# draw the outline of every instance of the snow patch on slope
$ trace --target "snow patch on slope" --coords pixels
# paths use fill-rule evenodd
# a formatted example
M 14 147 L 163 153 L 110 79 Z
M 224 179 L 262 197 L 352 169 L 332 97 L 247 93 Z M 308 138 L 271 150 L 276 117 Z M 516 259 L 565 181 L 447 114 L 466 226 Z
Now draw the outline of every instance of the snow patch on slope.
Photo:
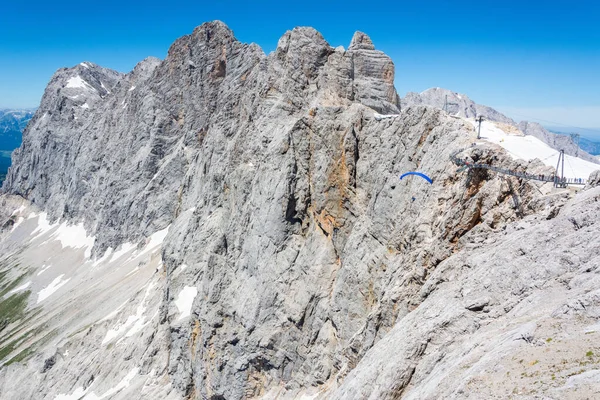
M 147 287 L 143 298 L 137 307 L 135 315 L 130 315 L 124 323 L 116 326 L 115 328 L 109 330 L 102 342 L 102 346 L 116 338 L 125 334 L 125 337 L 129 337 L 141 331 L 147 323 L 144 313 L 146 309 L 145 306 L 146 301 L 150 292 L 155 287 L 155 283 L 151 282 Z
M 74 392 L 70 395 L 64 394 L 60 394 L 55 397 L 54 400 L 99 400 L 109 398 L 124 389 L 130 386 L 132 379 L 139 373 L 139 368 L 136 367 L 131 370 L 127 374 L 116 386 L 108 390 L 103 394 L 99 396 L 93 392 L 87 393 L 91 387 L 86 388 L 80 387 L 76 388 Z
M 57 277 L 46 287 L 39 292 L 37 302 L 38 304 L 50 296 L 67 283 L 70 279 L 63 280 L 64 274 L 62 274 Z
M 39 216 L 34 213 L 30 213 L 27 219 L 31 219 L 37 217 L 38 217 L 37 226 L 35 230 L 31 234 L 33 238 L 35 238 L 51 230 L 53 227 L 49 222 L 47 218 L 47 213 L 42 212 Z
M 104 253 L 105 254 L 101 257 L 95 260 L 92 265 L 95 267 L 100 264 L 110 259 L 113 252 L 113 249 L 110 247 L 108 247 Z
M 166 236 L 167 236 L 170 225 L 165 228 L 165 229 L 158 231 L 151 235 L 145 247 L 138 253 L 134 256 L 138 257 L 155 250 L 161 246 Z
M 63 223 L 59 225 L 58 229 L 53 236 L 55 239 L 60 241 L 63 248 L 67 247 L 78 248 L 85 248 L 84 256 L 88 259 L 91 255 L 91 250 L 93 247 L 95 241 L 95 237 L 91 236 L 87 236 L 87 233 L 82 223 L 75 225 L 69 226 Z
M 163 242 L 168 232 L 169 226 L 168 227 L 151 235 L 146 245 L 141 250 L 135 250 L 138 245 L 130 242 L 122 243 L 117 250 L 113 252 L 111 248 L 112 255 L 107 251 L 103 257 L 95 262 L 94 266 L 107 259 L 110 254 L 109 264 L 124 256 L 131 253 L 128 258 L 123 261 L 137 258 L 147 253 L 157 249 Z
M 170 226 L 168 226 L 168 227 L 162 230 L 158 231 L 151 235 L 149 243 L 147 245 L 148 250 L 150 250 L 162 244 L 165 238 L 166 237 Z
M 82 387 L 79 387 L 75 389 L 75 391 L 70 395 L 64 394 L 60 394 L 55 397 L 54 400 L 80 400 L 87 392 L 87 390 Z
M 67 225 L 67 223 L 62 223 L 52 224 L 48 221 L 46 213 L 41 213 L 38 217 L 38 226 L 32 233 L 33 239 L 34 239 L 54 229 L 56 229 L 47 241 L 56 240 L 60 241 L 62 248 L 68 247 L 77 248 L 85 248 L 85 257 L 89 258 L 91 254 L 91 250 L 95 241 L 95 237 L 86 235 L 87 233 L 82 223 L 75 225 Z M 29 219 L 37 216 L 36 214 L 31 213 L 28 218 Z
M 109 94 L 112 92 L 105 86 L 103 82 L 101 82 L 101 87 Z
M 44 265 L 42 265 L 41 269 L 37 274 L 37 276 L 40 276 L 41 275 L 47 270 L 51 267 L 51 265 L 47 265 L 47 267 L 44 263 Z
M 552 148 L 542 141 L 532 136 L 507 133 L 491 121 L 483 121 L 481 125 L 481 139 L 498 145 L 504 148 L 512 158 L 529 161 L 538 158 L 546 165 L 555 168 L 558 161 L 559 151 Z M 600 166 L 591 162 L 573 156 L 565 155 L 565 177 L 570 178 L 580 178 L 587 179 L 593 171 L 600 169 Z M 469 120 L 474 126 L 477 131 L 477 124 L 474 120 Z
M 191 311 L 193 302 L 198 292 L 197 288 L 193 287 L 185 286 L 180 292 L 175 302 L 180 314 L 178 320 L 178 321 L 183 319 L 191 315 Z
M 399 114 L 380 114 L 375 112 L 374 114 L 374 118 L 378 121 L 384 119 L 386 119 L 395 118 L 399 116 Z
M 11 294 L 16 293 L 25 289 L 31 285 L 31 281 L 28 282 L 10 291 L 8 294 Z
M 118 259 L 124 255 L 130 252 L 136 248 L 136 245 L 132 243 L 128 242 L 127 243 L 123 243 L 120 247 L 120 249 L 114 252 L 110 258 L 109 262 L 112 262 Z
M 22 205 L 16 209 L 12 212 L 11 216 L 17 214 L 21 214 L 26 208 L 26 206 L 24 205 Z
M 80 76 L 70 77 L 66 84 L 65 88 L 77 88 L 88 89 L 92 89 L 94 88 L 90 85 L 84 80 L 83 80 Z

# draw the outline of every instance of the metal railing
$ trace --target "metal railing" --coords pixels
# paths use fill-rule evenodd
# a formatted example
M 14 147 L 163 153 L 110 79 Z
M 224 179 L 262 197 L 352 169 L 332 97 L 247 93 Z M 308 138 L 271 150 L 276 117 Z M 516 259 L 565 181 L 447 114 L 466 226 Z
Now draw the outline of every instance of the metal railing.
M 458 157 L 458 154 L 470 148 L 462 148 L 452 153 L 450 156 L 451 161 L 458 166 L 474 169 L 484 169 L 507 175 L 514 176 L 521 179 L 534 180 L 545 182 L 553 182 L 556 186 L 560 186 L 564 187 L 569 184 L 574 185 L 586 185 L 586 179 L 580 178 L 568 178 L 555 176 L 554 174 L 550 175 L 540 174 L 530 174 L 497 167 L 487 164 L 474 163 Z

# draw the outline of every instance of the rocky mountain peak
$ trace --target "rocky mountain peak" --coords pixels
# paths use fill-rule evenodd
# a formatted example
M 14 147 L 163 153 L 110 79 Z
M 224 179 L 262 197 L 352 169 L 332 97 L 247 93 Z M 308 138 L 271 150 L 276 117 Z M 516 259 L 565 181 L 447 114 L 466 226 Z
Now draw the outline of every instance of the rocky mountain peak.
M 426 105 L 446 110 L 449 114 L 467 118 L 475 118 L 478 116 L 482 116 L 487 119 L 515 126 L 517 124 L 510 118 L 490 107 L 476 103 L 467 96 L 444 88 L 435 87 L 426 90 L 420 93 L 410 92 L 401 100 L 402 107 L 413 105 Z
M 2 321 L 0 343 L 7 364 L 0 374 L 0 398 L 158 398 L 162 399 L 325 398 L 452 398 L 463 383 L 473 390 L 471 377 L 497 367 L 481 348 L 513 354 L 533 348 L 529 328 L 505 324 L 535 322 L 518 304 L 543 305 L 547 314 L 562 306 L 561 293 L 593 294 L 599 279 L 573 279 L 576 264 L 585 262 L 597 269 L 598 234 L 587 227 L 598 221 L 595 189 L 588 190 L 588 198 L 563 212 L 569 192 L 554 192 L 551 184 L 500 175 L 486 169 L 458 170 L 454 160 L 537 174 L 547 174 L 549 169 L 538 161 L 515 160 L 493 144 L 472 145 L 477 135 L 471 123 L 434 108 L 415 104 L 399 113 L 392 60 L 357 31 L 349 50 L 335 49 L 313 28 L 297 28 L 283 34 L 275 51 L 267 56 L 258 46 L 240 43 L 223 22 L 213 20 L 174 42 L 164 62 L 150 57 L 126 75 L 87 63 L 57 72 L 47 88 L 40 108 L 27 128 L 0 198 L 0 282 L 3 293 L 24 292 L 21 314 Z M 577 312 L 599 302 L 592 297 L 571 304 Z M 418 170 L 433 178 L 430 182 L 414 176 L 400 180 L 401 173 Z M 437 91 L 414 98 L 424 104 L 441 96 Z M 479 111 L 463 98 L 462 110 Z M 564 239 L 556 235 L 556 227 L 573 235 Z M 507 397 L 483 392 L 476 398 Z M 481 381 L 479 390 L 497 390 Z M 541 256 L 543 269 L 530 265 Z M 566 254 L 564 242 L 574 249 Z
M 136 65 L 131 73 L 131 75 L 137 79 L 145 80 L 154 72 L 155 68 L 159 66 L 162 61 L 155 57 L 148 57 L 143 60 Z
M 375 50 L 375 47 L 372 41 L 368 35 L 357 30 L 354 34 L 349 47 L 348 50 L 352 51 L 353 50 Z
M 15 154 L 15 162 L 6 182 L 6 190 L 13 193 L 27 193 L 29 199 L 48 209 L 51 218 L 84 219 L 98 234 L 97 251 L 116 246 L 125 238 L 139 238 L 167 225 L 178 208 L 172 201 L 190 167 L 191 155 L 217 135 L 231 136 L 241 131 L 256 132 L 257 126 L 270 126 L 276 120 L 280 129 L 289 129 L 299 117 L 316 105 L 348 107 L 356 102 L 381 113 L 397 113 L 397 95 L 393 85 L 394 65 L 386 54 L 373 50 L 335 51 L 315 29 L 306 27 L 295 28 L 283 35 L 275 52 L 268 56 L 257 46 L 240 43 L 224 23 L 215 21 L 203 24 L 192 33 L 176 40 L 164 61 L 152 58 L 143 61 L 129 74 L 125 75 L 87 62 L 70 69 L 60 69 L 51 80 L 31 127 L 24 135 L 24 145 Z M 49 146 L 61 147 L 73 173 L 66 180 L 55 174 L 42 185 L 36 183 L 49 169 L 58 168 L 56 155 L 44 151 Z M 118 187 L 131 179 L 134 183 L 123 189 L 141 198 L 147 197 L 151 204 L 123 205 L 129 195 L 113 198 L 108 187 Z M 93 204 L 108 204 L 111 213 L 95 213 Z M 121 165 L 135 159 L 136 167 L 114 171 L 112 165 Z M 173 152 L 184 152 L 188 156 L 164 157 Z M 125 138 L 127 145 L 118 142 L 114 136 Z M 27 165 L 32 162 L 37 166 L 33 171 Z M 164 200 L 149 200 L 157 195 Z M 162 190 L 157 190 L 158 182 L 162 182 Z M 76 152 L 65 149 L 79 148 Z M 131 225 L 130 229 L 119 224 Z
M 194 29 L 192 36 L 196 36 L 199 40 L 203 40 L 208 43 L 212 41 L 221 42 L 225 42 L 230 41 L 237 40 L 234 35 L 233 31 L 223 22 L 219 20 L 213 20 L 215 21 L 206 22 Z
M 292 30 L 288 31 L 280 38 L 275 53 L 281 58 L 283 54 L 287 57 L 296 58 L 296 62 L 302 62 L 302 58 L 305 57 L 312 59 L 320 65 L 325 63 L 327 55 L 334 50 L 318 31 L 311 27 L 297 27 Z
M 97 98 L 102 98 L 111 93 L 112 89 L 115 85 L 124 75 L 116 71 L 106 68 L 101 67 L 91 62 L 83 62 L 71 68 L 63 68 L 58 70 L 53 76 L 49 84 L 64 96 L 72 100 L 79 100 Z M 48 89 L 45 94 L 48 94 Z

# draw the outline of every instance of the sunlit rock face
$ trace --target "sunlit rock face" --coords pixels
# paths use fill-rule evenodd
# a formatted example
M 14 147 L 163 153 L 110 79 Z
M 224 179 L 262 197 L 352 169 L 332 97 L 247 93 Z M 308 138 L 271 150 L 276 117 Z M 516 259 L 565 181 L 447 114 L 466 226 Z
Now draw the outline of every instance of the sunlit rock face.
M 463 148 L 462 158 L 536 174 L 545 169 L 539 161 L 517 161 L 492 144 L 471 145 L 477 135 L 470 123 L 430 106 L 413 106 L 399 111 L 393 64 L 364 33 L 356 32 L 348 49 L 333 48 L 313 28 L 297 28 L 284 34 L 275 51 L 266 56 L 258 46 L 240 43 L 222 22 L 207 23 L 173 43 L 165 60 L 146 59 L 127 75 L 86 63 L 56 72 L 16 154 L 0 200 L 0 268 L 3 299 L 18 305 L 2 327 L 0 345 L 6 366 L 0 369 L 0 397 L 64 399 L 91 398 L 156 399 L 329 398 L 447 398 L 471 391 L 481 398 L 511 395 L 513 382 L 503 374 L 520 368 L 516 353 L 543 360 L 546 336 L 565 337 L 560 325 L 577 326 L 578 349 L 596 315 L 597 257 L 597 187 L 573 199 L 548 185 L 501 177 L 484 170 L 457 171 L 449 156 Z M 589 379 L 567 383 L 567 368 L 543 390 L 551 396 L 574 385 L 587 391 Z M 424 171 L 434 183 L 414 176 L 398 180 L 402 172 Z M 555 341 L 556 349 L 575 348 L 567 341 Z M 485 371 L 494 383 L 478 380 Z

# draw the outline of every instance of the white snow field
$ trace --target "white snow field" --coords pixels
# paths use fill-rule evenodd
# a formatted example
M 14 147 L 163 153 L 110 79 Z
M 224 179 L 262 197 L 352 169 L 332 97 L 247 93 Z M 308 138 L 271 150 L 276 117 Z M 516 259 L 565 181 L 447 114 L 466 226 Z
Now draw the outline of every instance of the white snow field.
M 44 288 L 38 293 L 38 297 L 37 302 L 38 304 L 44 300 L 49 297 L 68 282 L 71 278 L 63 280 L 64 274 L 62 274 L 55 278 L 49 285 Z
M 153 339 L 147 332 L 153 332 L 159 321 L 159 309 L 162 297 L 160 292 L 167 274 L 159 251 L 169 228 L 158 231 L 137 243 L 126 243 L 116 246 L 118 250 L 109 249 L 93 256 L 91 252 L 96 239 L 86 231 L 83 224 L 69 225 L 65 222 L 50 223 L 48 216 L 33 206 L 25 206 L 14 209 L 14 219 L 22 222 L 6 233 L 0 249 L 0 260 L 13 253 L 19 253 L 19 264 L 12 265 L 5 279 L 9 282 L 22 279 L 7 295 L 30 292 L 25 313 L 37 312 L 35 325 L 21 331 L 17 325 L 7 326 L 22 337 L 8 358 L 36 345 L 42 340 L 46 340 L 49 349 L 59 349 L 63 360 L 72 360 L 71 354 L 79 354 L 80 341 L 69 339 L 86 333 L 93 327 L 96 342 L 88 351 L 100 354 L 102 359 L 112 359 L 107 365 L 123 363 L 114 347 L 127 348 L 140 341 Z M 142 353 L 138 352 L 131 360 L 125 360 L 123 367 L 95 380 L 85 388 L 80 385 L 59 387 L 49 399 L 60 400 L 126 398 L 133 392 L 144 389 L 151 393 L 168 392 L 168 385 L 161 384 L 159 375 L 140 370 Z M 15 341 L 13 337 L 0 335 L 0 347 Z M 46 331 L 39 331 L 38 326 L 44 326 Z
M 177 307 L 180 314 L 178 320 L 181 320 L 191 315 L 191 311 L 194 299 L 197 295 L 198 291 L 196 287 L 185 286 L 181 291 L 175 301 Z
M 130 386 L 132 379 L 139 373 L 139 368 L 135 367 L 119 382 L 117 386 L 111 388 L 101 395 L 96 395 L 93 391 L 89 393 L 88 392 L 91 386 L 86 389 L 82 387 L 78 387 L 71 395 L 61 394 L 57 395 L 53 400 L 98 400 L 105 399 L 109 398 L 114 395 L 126 388 Z
M 69 79 L 67 83 L 66 88 L 78 88 L 89 89 L 93 89 L 88 83 L 79 76 L 77 76 Z
M 62 248 L 70 247 L 79 249 L 80 248 L 85 248 L 84 256 L 89 259 L 95 240 L 94 236 L 88 236 L 82 222 L 75 225 L 70 225 L 58 222 L 53 224 L 50 224 L 46 213 L 43 212 L 38 215 L 34 213 L 30 213 L 27 219 L 31 219 L 38 217 L 36 229 L 31 233 L 34 235 L 33 239 L 40 237 L 51 231 L 53 231 L 47 241 L 52 241 L 56 240 L 60 241 Z
M 542 161 L 546 165 L 556 168 L 559 156 L 559 152 L 540 140 L 532 136 L 506 132 L 496 123 L 492 121 L 483 121 L 481 125 L 481 139 L 498 145 L 502 147 L 515 159 L 520 159 L 528 161 L 536 158 Z M 587 180 L 590 174 L 596 170 L 600 170 L 600 165 L 575 157 L 565 154 L 564 171 L 565 178 L 582 178 Z M 467 120 L 477 129 L 479 124 L 471 118 Z

